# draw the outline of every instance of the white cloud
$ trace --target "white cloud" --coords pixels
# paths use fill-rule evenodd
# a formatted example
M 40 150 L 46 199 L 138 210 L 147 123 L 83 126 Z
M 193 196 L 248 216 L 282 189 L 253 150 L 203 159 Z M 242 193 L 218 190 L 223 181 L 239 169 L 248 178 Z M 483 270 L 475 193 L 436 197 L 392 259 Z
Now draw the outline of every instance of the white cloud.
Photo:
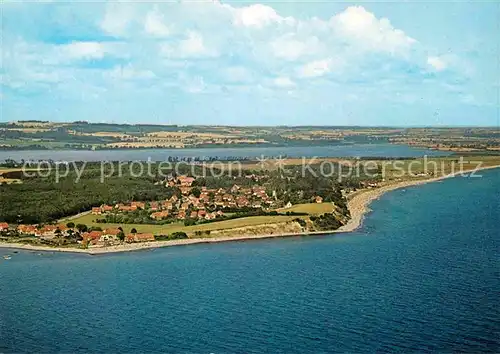
M 432 56 L 427 58 L 427 64 L 437 71 L 441 71 L 447 68 L 447 64 L 445 60 L 439 57 Z
M 261 28 L 272 23 L 277 23 L 285 22 L 290 24 L 294 23 L 294 19 L 290 18 L 284 18 L 278 15 L 276 11 L 272 8 L 268 6 L 260 4 L 254 4 L 249 6 L 240 8 L 233 10 L 234 16 L 234 23 L 240 26 Z
M 310 78 L 319 77 L 327 74 L 332 71 L 333 63 L 332 59 L 321 59 L 323 60 L 318 60 L 310 62 L 300 67 L 299 72 L 299 76 L 306 78 Z
M 275 86 L 280 87 L 287 88 L 294 87 L 297 85 L 288 77 L 278 77 L 274 79 L 273 82 Z
M 108 73 L 108 77 L 112 79 L 134 80 L 149 79 L 154 78 L 155 74 L 149 70 L 140 70 L 136 69 L 131 65 L 124 66 L 118 66 L 113 69 Z
M 377 19 L 374 14 L 369 12 L 363 6 L 351 6 L 344 11 L 330 19 L 330 24 L 339 36 L 344 40 L 353 44 L 357 44 L 363 49 L 386 52 L 394 54 L 405 52 L 417 41 L 408 36 L 402 31 L 393 27 L 388 19 L 385 18 Z
M 190 56 L 205 55 L 209 53 L 208 49 L 205 46 L 202 36 L 198 33 L 193 31 L 188 33 L 188 38 L 182 41 L 179 46 L 180 51 L 186 56 Z
M 164 24 L 163 20 L 163 16 L 156 9 L 147 13 L 144 25 L 145 32 L 154 36 L 159 37 L 167 37 L 170 33 L 170 29 Z
M 215 1 L 207 1 L 197 2 L 183 1 L 179 3 L 158 3 L 153 5 L 146 3 L 115 3 L 108 5 L 101 26 L 106 32 L 123 37 L 137 37 L 139 32 L 157 37 L 168 37 L 172 40 L 161 45 L 161 51 L 164 56 L 175 58 L 190 58 L 236 54 L 261 63 L 270 63 L 272 59 L 292 61 L 317 60 L 330 56 L 355 56 L 358 60 L 368 52 L 386 53 L 404 57 L 417 42 L 400 30 L 393 27 L 387 18 L 379 19 L 372 13 L 360 6 L 352 6 L 326 20 L 315 17 L 303 19 L 282 16 L 272 7 L 261 4 L 255 4 L 237 7 Z M 134 24 L 140 24 L 142 29 L 136 32 Z
M 160 45 L 160 51 L 164 56 L 172 58 L 192 58 L 213 57 L 217 56 L 217 51 L 206 46 L 203 38 L 199 32 L 193 31 L 189 31 L 186 38 L 180 41 L 177 46 L 170 43 L 164 43 Z
M 311 56 L 317 54 L 321 49 L 321 44 L 318 38 L 314 36 L 303 40 L 299 40 L 295 38 L 290 34 L 285 36 L 280 37 L 272 41 L 270 44 L 272 51 L 275 57 L 279 58 L 293 61 L 298 59 L 304 56 Z
M 351 79 L 368 81 L 381 76 L 394 78 L 398 69 L 396 80 L 400 81 L 408 75 L 414 75 L 414 80 L 419 80 L 419 69 L 432 67 L 436 71 L 458 67 L 453 60 L 445 56 L 427 57 L 425 48 L 402 31 L 393 27 L 388 19 L 378 17 L 361 6 L 351 6 L 327 19 L 319 18 L 295 18 L 282 16 L 270 6 L 258 4 L 233 6 L 215 1 L 181 3 L 162 2 L 113 2 L 101 7 L 101 22 L 93 24 L 100 35 L 119 37 L 120 41 L 99 42 L 92 41 L 64 44 L 39 44 L 24 53 L 25 59 L 17 70 L 16 82 L 23 82 L 23 76 L 45 82 L 57 79 L 49 75 L 54 66 L 63 65 L 76 69 L 82 60 L 101 59 L 105 57 L 126 59 L 128 64 L 116 63 L 114 69 L 96 67 L 96 77 L 105 78 L 106 84 L 113 80 L 126 80 L 131 87 L 135 79 L 141 86 L 141 80 L 159 78 L 151 83 L 160 82 L 190 92 L 206 92 L 225 84 L 238 83 L 230 88 L 237 89 L 245 85 L 255 92 L 258 86 L 281 94 L 285 92 L 282 88 L 306 89 L 322 83 L 317 78 L 331 75 L 347 83 Z M 89 65 L 81 65 L 78 80 L 92 80 L 85 75 L 89 70 Z M 2 55 L 3 62 L 17 60 L 11 56 Z M 30 75 L 21 70 L 23 66 L 32 68 Z M 399 68 L 412 68 L 412 74 Z M 68 34 L 73 34 L 70 26 Z
M 73 42 L 66 45 L 62 45 L 61 49 L 64 55 L 66 55 L 70 59 L 96 59 L 104 57 L 105 53 L 104 47 L 101 43 L 97 42 Z
M 128 27 L 130 23 L 135 16 L 133 7 L 126 3 L 115 2 L 111 2 L 107 4 L 105 14 L 100 26 L 105 32 L 112 35 L 121 36 L 125 34 Z

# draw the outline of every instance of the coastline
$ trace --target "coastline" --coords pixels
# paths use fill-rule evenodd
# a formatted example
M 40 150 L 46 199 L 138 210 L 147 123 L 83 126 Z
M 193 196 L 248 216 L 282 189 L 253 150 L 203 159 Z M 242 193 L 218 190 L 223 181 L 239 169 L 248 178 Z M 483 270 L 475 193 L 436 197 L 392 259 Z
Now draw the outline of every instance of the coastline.
M 80 253 L 92 255 L 111 253 L 126 252 L 158 248 L 176 246 L 225 242 L 243 241 L 274 238 L 316 235 L 321 235 L 352 232 L 361 227 L 366 213 L 370 211 L 369 205 L 386 193 L 394 190 L 438 181 L 455 177 L 462 174 L 478 171 L 500 168 L 500 164 L 476 169 L 466 170 L 438 177 L 422 179 L 409 180 L 388 184 L 376 189 L 366 189 L 351 197 L 348 201 L 348 207 L 351 214 L 351 219 L 344 225 L 338 229 L 329 231 L 323 231 L 259 235 L 247 235 L 232 237 L 213 237 L 149 242 L 145 243 L 136 243 L 105 247 L 99 247 L 87 249 L 42 246 L 17 243 L 10 243 L 0 242 L 0 248 L 47 252 L 61 252 Z

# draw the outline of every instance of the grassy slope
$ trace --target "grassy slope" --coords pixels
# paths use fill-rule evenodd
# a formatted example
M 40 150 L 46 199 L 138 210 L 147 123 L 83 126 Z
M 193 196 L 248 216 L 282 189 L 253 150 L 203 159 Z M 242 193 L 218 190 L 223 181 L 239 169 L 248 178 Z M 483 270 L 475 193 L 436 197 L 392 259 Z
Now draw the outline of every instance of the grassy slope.
M 406 175 L 401 176 L 398 172 L 402 170 L 407 171 L 411 170 L 414 173 L 426 172 L 425 171 L 423 159 L 417 159 L 413 160 L 407 160 L 395 162 L 393 161 L 378 161 L 379 165 L 385 164 L 386 177 L 389 181 L 395 177 L 399 177 L 403 179 L 414 179 L 414 177 Z M 434 162 L 437 166 L 437 172 L 436 176 L 440 176 L 459 171 L 461 166 L 456 161 L 460 160 L 460 156 L 451 156 L 449 157 L 428 158 L 427 160 L 428 172 L 434 171 Z M 464 156 L 463 170 L 469 170 L 481 167 L 495 166 L 500 165 L 500 156 L 481 156 Z
M 187 233 L 191 233 L 196 231 L 217 230 L 227 229 L 251 226 L 290 221 L 298 217 L 296 216 L 257 216 L 241 218 L 190 226 L 186 227 L 183 223 L 179 222 L 165 225 L 128 224 L 94 223 L 94 221 L 98 216 L 89 214 L 72 219 L 70 220 L 76 224 L 81 223 L 90 226 L 98 226 L 104 229 L 107 228 L 116 228 L 120 226 L 123 228 L 125 233 L 129 232 L 133 227 L 140 233 L 169 234 L 178 231 L 183 231 Z
M 307 213 L 311 215 L 318 215 L 326 213 L 330 213 L 334 211 L 334 207 L 332 203 L 309 203 L 305 204 L 298 204 L 294 205 L 290 208 L 285 208 L 277 210 L 284 213 L 289 211 L 294 212 Z

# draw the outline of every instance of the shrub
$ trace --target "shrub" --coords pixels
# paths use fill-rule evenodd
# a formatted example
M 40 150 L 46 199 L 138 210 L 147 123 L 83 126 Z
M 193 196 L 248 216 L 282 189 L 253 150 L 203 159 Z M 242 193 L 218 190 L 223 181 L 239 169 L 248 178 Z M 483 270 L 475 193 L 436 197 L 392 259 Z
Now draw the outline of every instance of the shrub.
M 184 220 L 184 226 L 191 226 L 196 224 L 196 221 L 193 219 L 188 218 Z
M 175 232 L 171 234 L 169 238 L 172 239 L 184 239 L 188 238 L 187 234 L 184 232 Z
M 307 224 L 305 220 L 298 218 L 292 220 L 300 224 L 301 227 L 305 227 Z

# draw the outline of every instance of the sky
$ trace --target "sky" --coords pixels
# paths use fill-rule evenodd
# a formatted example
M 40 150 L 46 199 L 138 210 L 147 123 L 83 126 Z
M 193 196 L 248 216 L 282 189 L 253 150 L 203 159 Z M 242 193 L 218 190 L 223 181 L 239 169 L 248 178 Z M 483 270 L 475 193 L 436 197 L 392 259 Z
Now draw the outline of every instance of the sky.
M 205 0 L 201 1 L 22 1 L 4 0 L 0 5 L 2 20 L 0 118 L 2 122 L 26 119 L 117 123 L 251 125 L 344 125 L 441 126 L 447 125 L 500 126 L 500 1 L 377 1 L 365 2 L 343 1 L 267 1 L 253 2 Z

